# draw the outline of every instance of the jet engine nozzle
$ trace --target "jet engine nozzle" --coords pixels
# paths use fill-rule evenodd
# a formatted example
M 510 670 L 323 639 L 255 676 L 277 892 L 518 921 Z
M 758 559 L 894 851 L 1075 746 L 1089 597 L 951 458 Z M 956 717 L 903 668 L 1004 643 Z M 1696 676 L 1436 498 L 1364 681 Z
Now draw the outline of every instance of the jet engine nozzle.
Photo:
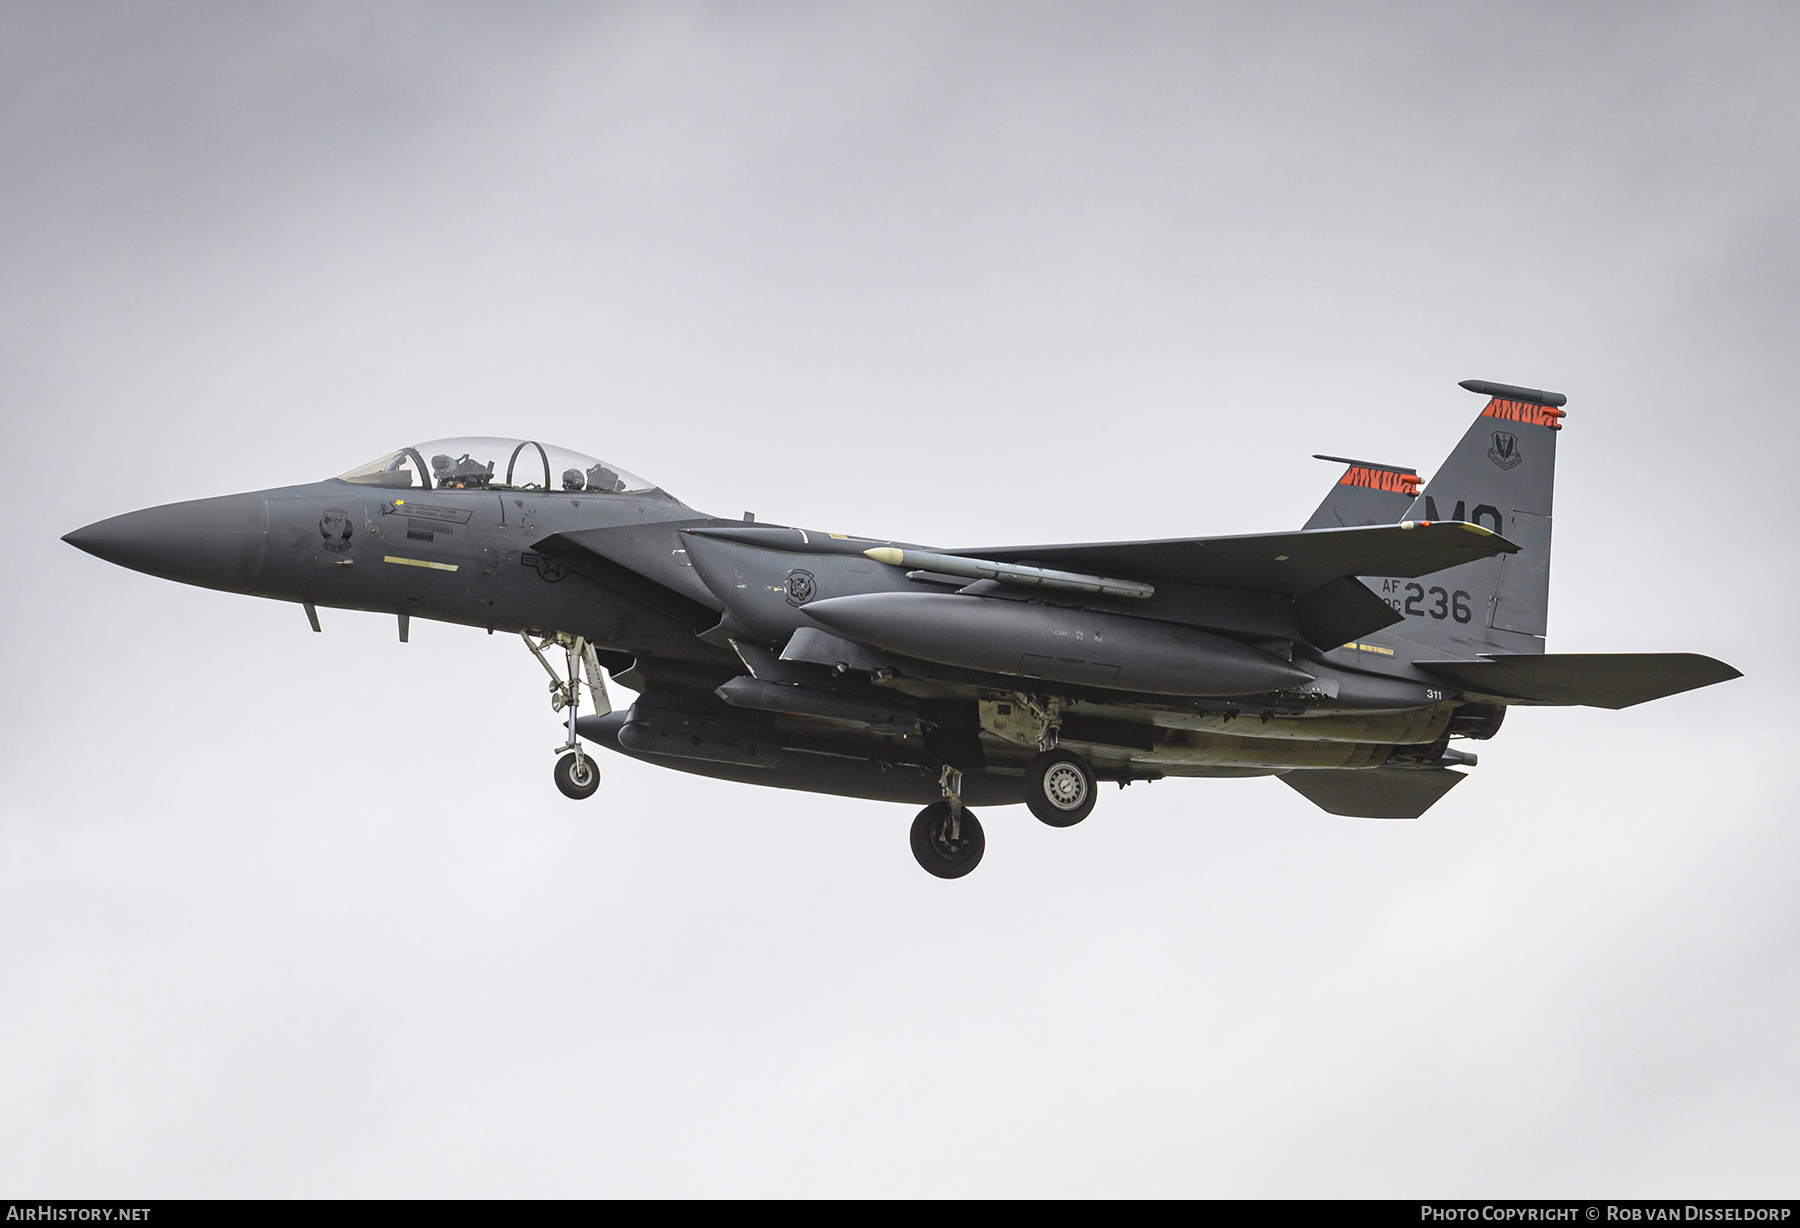
M 234 592 L 253 592 L 263 560 L 268 524 L 268 505 L 259 494 L 240 494 L 165 505 L 123 514 L 85 526 L 63 536 L 65 542 L 99 558 L 141 572 L 187 584 Z

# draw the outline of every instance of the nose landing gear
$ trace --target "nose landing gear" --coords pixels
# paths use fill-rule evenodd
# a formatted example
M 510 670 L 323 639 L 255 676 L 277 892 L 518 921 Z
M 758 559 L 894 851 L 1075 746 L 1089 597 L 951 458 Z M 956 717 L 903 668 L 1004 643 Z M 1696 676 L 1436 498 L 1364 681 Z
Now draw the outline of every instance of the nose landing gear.
M 554 770 L 554 779 L 559 790 L 568 798 L 582 800 L 592 796 L 600 784 L 600 773 L 596 762 L 586 754 L 576 734 L 576 721 L 584 678 L 595 715 L 604 715 L 612 711 L 596 652 L 582 637 L 558 633 L 542 636 L 536 643 L 529 632 L 520 632 L 524 643 L 550 676 L 551 709 L 566 713 L 567 741 L 554 749 L 563 753 Z M 566 680 L 547 659 L 544 651 L 558 645 L 566 651 Z

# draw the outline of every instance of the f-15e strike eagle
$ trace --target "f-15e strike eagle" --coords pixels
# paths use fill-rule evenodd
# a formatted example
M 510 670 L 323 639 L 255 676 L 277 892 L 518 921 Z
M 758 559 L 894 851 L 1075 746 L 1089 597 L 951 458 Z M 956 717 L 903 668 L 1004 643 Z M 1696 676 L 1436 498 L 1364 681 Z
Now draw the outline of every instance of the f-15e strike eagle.
M 1510 705 L 1628 706 L 1740 676 L 1723 662 L 1693 654 L 1546 654 L 1554 460 L 1564 395 L 1470 380 L 1461 385 L 1490 399 L 1429 485 L 1410 469 L 1343 458 L 1344 475 L 1302 531 L 1247 536 L 945 549 L 707 516 L 612 464 L 531 441 L 465 437 L 403 448 L 327 481 L 151 508 L 90 524 L 63 539 L 104 560 L 181 582 L 303 604 L 315 632 L 320 606 L 397 614 L 401 641 L 415 616 L 517 634 L 545 669 L 567 732 L 554 780 L 568 798 L 591 797 L 601 776 L 584 740 L 659 766 L 745 783 L 918 804 L 910 842 L 919 864 L 939 878 L 962 877 L 981 861 L 986 837 L 971 807 L 1022 802 L 1046 825 L 1066 828 L 1089 816 L 1101 782 L 1272 775 L 1334 815 L 1417 818 L 1460 781 L 1477 757 L 1452 743 L 1494 737 Z M 624 713 L 611 711 L 603 669 L 640 696 Z

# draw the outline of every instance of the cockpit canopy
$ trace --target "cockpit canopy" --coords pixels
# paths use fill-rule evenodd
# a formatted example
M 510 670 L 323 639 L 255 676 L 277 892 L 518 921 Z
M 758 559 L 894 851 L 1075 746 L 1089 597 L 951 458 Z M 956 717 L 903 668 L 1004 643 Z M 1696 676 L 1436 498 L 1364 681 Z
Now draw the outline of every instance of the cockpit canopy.
M 477 489 L 575 492 L 591 494 L 630 493 L 654 489 L 650 483 L 620 468 L 576 452 L 531 441 L 494 437 L 459 437 L 425 442 L 395 451 L 338 476 L 343 481 L 376 487 L 440 489 Z

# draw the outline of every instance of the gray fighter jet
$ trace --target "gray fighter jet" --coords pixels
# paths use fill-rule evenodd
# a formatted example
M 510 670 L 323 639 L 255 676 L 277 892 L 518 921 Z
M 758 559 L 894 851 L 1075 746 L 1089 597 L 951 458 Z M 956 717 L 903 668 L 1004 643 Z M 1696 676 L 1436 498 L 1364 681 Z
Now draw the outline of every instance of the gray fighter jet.
M 396 614 L 402 642 L 414 616 L 517 634 L 546 671 L 565 732 L 554 780 L 568 798 L 590 798 L 601 775 L 583 740 L 656 765 L 747 783 L 921 805 L 910 838 L 918 862 L 937 877 L 962 877 L 982 859 L 986 837 L 971 807 L 1022 802 L 1046 825 L 1066 828 L 1089 816 L 1103 781 L 1126 785 L 1170 777 L 1275 776 L 1331 814 L 1414 819 L 1460 782 L 1477 757 L 1452 742 L 1492 738 L 1512 705 L 1628 706 L 1740 676 L 1724 663 L 1694 654 L 1546 654 L 1554 454 L 1566 397 L 1537 390 L 1467 380 L 1487 404 L 1430 484 L 1405 467 L 1349 460 L 1333 491 L 1300 532 L 1104 543 L 940 548 L 707 516 L 615 465 L 532 441 L 472 437 L 410 446 L 324 482 L 168 505 L 108 519 L 67 534 L 69 544 L 120 565 L 182 582 L 302 604 L 315 632 L 321 606 Z M 610 709 L 605 672 L 640 696 L 625 713 Z

